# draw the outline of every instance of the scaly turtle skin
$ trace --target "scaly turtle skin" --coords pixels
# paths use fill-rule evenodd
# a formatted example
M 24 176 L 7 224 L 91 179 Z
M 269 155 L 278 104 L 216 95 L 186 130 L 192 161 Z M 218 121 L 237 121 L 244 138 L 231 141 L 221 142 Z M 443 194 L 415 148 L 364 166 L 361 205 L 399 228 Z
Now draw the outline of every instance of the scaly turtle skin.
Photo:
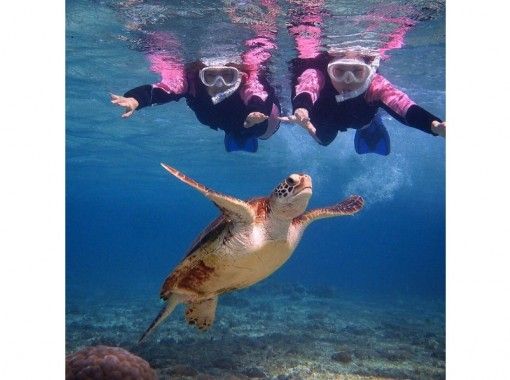
M 160 164 L 170 173 L 197 190 L 214 203 L 221 210 L 221 215 L 216 219 L 198 236 L 182 261 L 167 278 L 163 284 L 160 295 L 167 303 L 160 313 L 143 335 L 140 342 L 161 323 L 173 310 L 177 304 L 184 302 L 187 306 L 185 314 L 187 321 L 202 330 L 210 327 L 214 320 L 218 295 L 252 285 L 269 276 L 287 261 L 297 246 L 306 227 L 315 220 L 323 218 L 356 214 L 363 206 L 364 202 L 360 196 L 353 195 L 334 206 L 305 211 L 312 193 L 312 181 L 309 175 L 301 174 L 292 174 L 280 183 L 273 191 L 269 197 L 262 197 L 244 201 L 213 191 L 166 164 Z

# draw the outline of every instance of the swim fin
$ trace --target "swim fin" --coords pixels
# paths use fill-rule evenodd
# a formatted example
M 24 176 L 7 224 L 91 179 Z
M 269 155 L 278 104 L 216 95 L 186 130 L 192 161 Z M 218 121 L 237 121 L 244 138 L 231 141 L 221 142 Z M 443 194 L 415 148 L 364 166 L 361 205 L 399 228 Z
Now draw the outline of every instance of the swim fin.
M 376 114 L 370 125 L 367 127 L 357 130 L 354 139 L 355 149 L 358 154 L 374 153 L 386 156 L 390 154 L 390 137 L 383 123 L 380 115 Z
M 231 134 L 226 133 L 224 140 L 225 148 L 227 152 L 240 151 L 244 151 L 252 153 L 256 152 L 258 148 L 258 139 L 255 137 L 247 137 L 235 136 Z

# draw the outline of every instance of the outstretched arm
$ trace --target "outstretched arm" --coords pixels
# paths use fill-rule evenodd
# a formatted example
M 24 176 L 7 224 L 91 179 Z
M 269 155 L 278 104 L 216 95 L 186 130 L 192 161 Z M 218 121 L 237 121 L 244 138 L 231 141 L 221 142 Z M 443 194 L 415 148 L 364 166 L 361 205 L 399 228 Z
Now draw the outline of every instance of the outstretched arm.
M 165 33 L 154 33 L 148 42 L 150 46 L 155 52 L 152 52 L 147 55 L 150 65 L 150 70 L 160 76 L 161 80 L 157 84 L 139 86 L 128 91 L 122 96 L 111 94 L 113 104 L 125 107 L 125 113 L 121 116 L 125 118 L 132 115 L 134 111 L 151 105 L 160 104 L 178 100 L 186 94 L 188 87 L 185 69 L 180 56 L 180 46 L 178 42 L 172 35 Z
M 402 123 L 430 134 L 437 135 L 445 137 L 445 133 L 446 123 L 436 116 L 419 106 L 413 101 L 402 91 L 394 87 L 390 82 L 380 75 L 378 73 L 374 78 L 369 88 L 366 93 L 365 98 L 369 103 L 375 103 L 379 105 L 394 117 Z
M 111 94 L 111 101 L 112 103 L 125 108 L 125 112 L 122 115 L 123 118 L 130 117 L 134 112 L 134 111 L 151 105 L 162 104 L 172 101 L 177 101 L 185 94 L 177 94 L 165 91 L 165 90 L 157 85 L 143 85 L 127 91 L 123 96 Z

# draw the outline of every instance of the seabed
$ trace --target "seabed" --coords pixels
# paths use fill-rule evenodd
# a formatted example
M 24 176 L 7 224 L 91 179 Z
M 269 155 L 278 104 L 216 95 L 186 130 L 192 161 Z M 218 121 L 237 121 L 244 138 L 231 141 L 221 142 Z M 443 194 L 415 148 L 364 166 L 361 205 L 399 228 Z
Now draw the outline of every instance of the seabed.
M 160 379 L 248 379 L 259 378 L 283 380 L 316 379 L 445 379 L 445 325 L 444 300 L 419 298 L 384 297 L 344 294 L 341 290 L 327 286 L 308 287 L 294 284 L 263 283 L 249 289 L 220 296 L 215 324 L 208 332 L 202 332 L 186 323 L 182 304 L 142 345 L 135 344 L 162 306 L 157 300 L 157 295 L 124 299 L 111 296 L 71 299 L 67 296 L 66 327 L 66 352 L 70 353 L 86 346 L 102 344 L 123 347 L 147 360 L 157 372 Z

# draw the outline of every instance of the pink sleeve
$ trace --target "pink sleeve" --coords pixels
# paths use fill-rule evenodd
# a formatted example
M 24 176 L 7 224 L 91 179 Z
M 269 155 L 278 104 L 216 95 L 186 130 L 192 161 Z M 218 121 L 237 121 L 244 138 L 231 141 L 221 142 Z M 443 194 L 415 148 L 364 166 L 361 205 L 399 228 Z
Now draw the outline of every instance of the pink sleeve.
M 159 74 L 161 79 L 159 83 L 153 84 L 153 87 L 160 88 L 168 93 L 181 94 L 186 93 L 188 89 L 188 85 L 183 60 L 181 56 L 181 47 L 179 42 L 172 34 L 163 32 L 158 32 L 151 35 L 150 43 L 156 52 L 152 52 L 147 55 L 150 65 L 150 70 L 155 73 Z
M 306 93 L 310 94 L 313 104 L 317 101 L 319 94 L 325 83 L 324 75 L 319 71 L 315 69 L 306 69 L 298 78 L 298 82 L 296 86 L 296 97 L 302 93 Z
M 408 108 L 415 104 L 404 92 L 394 87 L 390 82 L 380 75 L 376 74 L 370 86 L 365 95 L 365 99 L 370 103 L 382 102 L 385 105 L 402 117 L 405 118 Z
M 240 93 L 242 99 L 245 104 L 248 104 L 250 100 L 253 96 L 257 96 L 263 101 L 267 100 L 268 94 L 266 90 L 265 90 L 263 86 L 258 79 L 258 72 L 251 72 L 247 74 L 247 78 L 241 88 Z

